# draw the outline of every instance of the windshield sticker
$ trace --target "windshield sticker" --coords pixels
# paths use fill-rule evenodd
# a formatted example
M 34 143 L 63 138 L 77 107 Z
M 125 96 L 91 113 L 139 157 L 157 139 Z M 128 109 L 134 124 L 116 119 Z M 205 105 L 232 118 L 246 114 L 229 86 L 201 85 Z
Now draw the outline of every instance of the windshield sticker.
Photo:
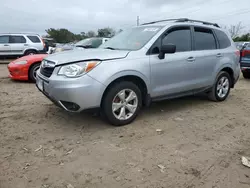
M 152 32 L 157 32 L 155 31 L 159 30 L 159 28 L 146 28 L 142 31 L 145 32 L 147 31 Z

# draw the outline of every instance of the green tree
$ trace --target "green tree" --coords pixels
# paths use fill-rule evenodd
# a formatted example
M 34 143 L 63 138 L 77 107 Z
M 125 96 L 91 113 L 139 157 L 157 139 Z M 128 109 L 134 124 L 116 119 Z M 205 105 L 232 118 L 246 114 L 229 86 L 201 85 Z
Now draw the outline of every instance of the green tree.
M 75 34 L 66 29 L 63 28 L 59 29 L 49 28 L 51 29 L 46 30 L 46 31 L 50 37 L 52 37 L 56 42 L 61 43 L 66 43 L 74 41 L 76 37 L 75 38 Z
M 97 34 L 93 31 L 88 31 L 86 35 L 86 37 L 89 37 L 87 38 L 91 37 L 95 37 L 96 35 Z
M 240 36 L 234 38 L 235 43 L 236 42 L 245 41 L 250 41 L 250 33 L 246 33 L 248 34 L 244 34 Z
M 107 27 L 106 28 L 98 29 L 98 36 L 101 37 L 111 37 L 115 35 L 115 31 L 111 28 Z

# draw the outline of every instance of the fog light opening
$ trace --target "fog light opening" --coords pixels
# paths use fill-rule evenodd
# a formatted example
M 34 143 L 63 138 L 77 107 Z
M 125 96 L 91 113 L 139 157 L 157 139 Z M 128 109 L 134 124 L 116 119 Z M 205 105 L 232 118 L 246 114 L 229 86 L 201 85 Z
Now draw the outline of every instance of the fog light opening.
M 72 111 L 78 111 L 80 108 L 80 106 L 75 103 L 66 101 L 60 101 L 61 103 L 67 110 Z

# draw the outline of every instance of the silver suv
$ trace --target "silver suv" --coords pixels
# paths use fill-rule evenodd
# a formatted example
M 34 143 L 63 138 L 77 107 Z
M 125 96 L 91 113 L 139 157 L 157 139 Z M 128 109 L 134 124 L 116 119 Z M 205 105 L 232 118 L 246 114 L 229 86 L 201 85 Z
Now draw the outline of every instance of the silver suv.
M 228 96 L 231 88 L 233 88 L 238 79 L 240 74 L 239 53 L 230 37 L 215 24 L 201 21 L 185 19 L 176 19 L 174 20 L 164 20 L 148 23 L 123 31 L 102 45 L 97 49 L 91 49 L 84 51 L 73 51 L 60 53 L 48 56 L 42 63 L 38 75 L 36 84 L 39 90 L 57 105 L 70 112 L 80 112 L 83 110 L 100 107 L 102 113 L 110 123 L 117 126 L 131 123 L 135 119 L 143 105 L 149 105 L 151 101 L 156 101 L 196 94 L 202 92 L 206 93 L 212 101 L 224 101 Z
M 40 52 L 43 52 L 45 45 L 43 42 L 43 41 L 39 35 L 33 34 L 0 34 L 0 56 L 19 56 L 36 54 Z

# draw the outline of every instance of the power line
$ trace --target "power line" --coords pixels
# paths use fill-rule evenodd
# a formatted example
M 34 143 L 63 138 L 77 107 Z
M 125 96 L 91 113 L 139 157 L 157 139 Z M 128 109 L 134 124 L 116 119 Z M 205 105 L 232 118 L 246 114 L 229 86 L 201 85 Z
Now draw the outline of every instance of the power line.
M 229 16 L 242 15 L 243 14 L 250 13 L 250 10 L 242 12 L 237 12 L 234 14 L 229 14 L 219 18 L 213 19 L 211 20 L 210 18 L 211 21 L 216 20 L 220 20 L 228 17 Z

